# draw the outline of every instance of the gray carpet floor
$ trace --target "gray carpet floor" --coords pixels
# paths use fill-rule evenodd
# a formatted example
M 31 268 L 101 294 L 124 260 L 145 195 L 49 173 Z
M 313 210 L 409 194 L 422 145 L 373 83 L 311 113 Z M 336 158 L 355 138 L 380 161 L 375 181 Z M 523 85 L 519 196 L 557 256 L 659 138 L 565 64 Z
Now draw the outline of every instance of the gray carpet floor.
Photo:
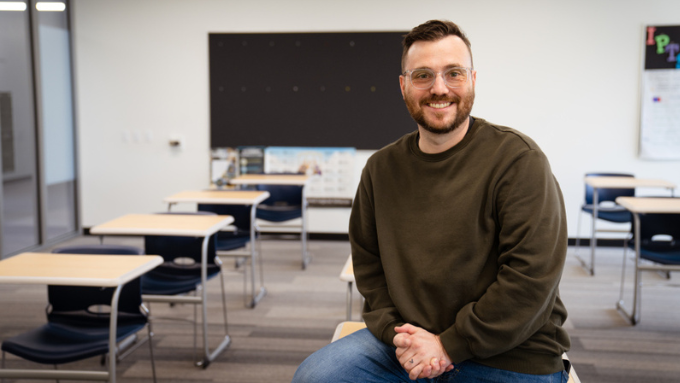
M 193 316 L 193 306 L 153 304 L 151 308 L 154 319 L 154 348 L 158 381 L 193 383 L 222 382 L 254 383 L 259 382 L 290 382 L 297 366 L 310 354 L 329 342 L 337 324 L 346 319 L 346 284 L 338 278 L 350 250 L 349 243 L 340 241 L 310 241 L 309 247 L 313 260 L 306 270 L 301 270 L 300 241 L 282 238 L 268 238 L 262 245 L 267 296 L 254 308 L 245 308 L 243 298 L 243 271 L 225 258 L 225 268 L 228 314 L 228 332 L 232 339 L 232 345 L 204 370 L 193 365 L 193 327 L 189 322 L 160 318 L 169 317 L 190 320 Z M 622 249 L 598 248 L 595 276 L 589 276 L 580 266 L 571 247 L 561 285 L 561 294 L 570 313 L 566 326 L 572 338 L 572 349 L 568 353 L 582 382 L 613 383 L 667 383 L 680 381 L 680 295 L 676 289 L 653 284 L 667 282 L 662 275 L 645 273 L 641 324 L 632 327 L 614 308 L 619 295 Z M 44 286 L 22 285 L 0 285 L 0 340 L 43 324 L 46 296 Z M 124 383 L 151 382 L 151 371 L 148 347 L 143 346 L 118 364 L 118 381 Z M 213 348 L 224 334 L 220 302 L 219 280 L 215 279 L 208 284 L 209 300 L 209 331 Z M 103 369 L 97 357 L 59 368 Z M 53 368 L 32 364 L 8 355 L 6 365 L 12 368 Z M 106 238 L 106 243 L 142 244 L 136 237 Z M 96 237 L 78 237 L 65 244 L 98 243 Z M 360 299 L 355 290 L 353 302 L 354 319 L 359 319 Z M 579 253 L 585 256 L 589 252 L 584 248 Z M 671 281 L 680 277 L 675 274 Z

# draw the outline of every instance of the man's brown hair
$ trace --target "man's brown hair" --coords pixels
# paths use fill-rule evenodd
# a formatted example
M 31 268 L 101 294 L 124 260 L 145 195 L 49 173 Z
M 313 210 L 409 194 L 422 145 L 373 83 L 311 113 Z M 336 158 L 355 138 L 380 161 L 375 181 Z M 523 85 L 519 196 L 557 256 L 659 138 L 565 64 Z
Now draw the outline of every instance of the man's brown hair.
M 430 20 L 412 29 L 408 34 L 404 36 L 402 58 L 402 72 L 405 70 L 404 66 L 405 58 L 412 44 L 418 41 L 436 41 L 451 35 L 460 37 L 466 45 L 470 54 L 471 62 L 472 64 L 472 59 L 471 44 L 464 32 L 453 22 L 445 20 Z

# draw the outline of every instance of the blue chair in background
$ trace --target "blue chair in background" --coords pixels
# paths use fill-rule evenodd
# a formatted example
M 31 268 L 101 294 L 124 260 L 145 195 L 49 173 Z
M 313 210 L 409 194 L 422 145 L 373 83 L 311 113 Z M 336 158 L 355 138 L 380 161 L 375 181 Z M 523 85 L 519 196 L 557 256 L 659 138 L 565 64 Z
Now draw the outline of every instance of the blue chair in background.
M 630 314 L 626 311 L 624 303 L 624 288 L 626 276 L 626 257 L 624 253 L 621 282 L 620 295 L 617 308 L 625 314 L 633 325 L 639 323 L 641 307 L 641 289 L 642 285 L 641 276 L 641 271 L 653 271 L 666 273 L 668 279 L 672 271 L 680 271 L 680 214 L 637 214 L 632 225 L 633 238 L 627 241 L 627 247 L 636 250 L 634 275 L 634 286 L 632 310 Z M 636 243 L 640 247 L 636 249 Z
M 284 231 L 290 230 L 291 228 L 299 230 L 301 238 L 302 254 L 302 268 L 305 269 L 309 261 L 307 246 L 307 236 L 306 223 L 303 217 L 303 209 L 306 209 L 307 202 L 304 197 L 304 186 L 292 185 L 259 184 L 256 189 L 270 192 L 270 197 L 257 206 L 256 218 L 266 222 L 258 223 L 258 229 L 266 228 L 269 229 L 278 227 Z M 301 221 L 300 225 L 279 225 L 299 218 Z
M 110 311 L 104 308 L 110 306 L 115 288 L 100 288 L 102 287 L 48 285 L 47 324 L 3 341 L 2 345 L 3 357 L 2 363 L 4 369 L 6 352 L 37 363 L 57 365 L 76 361 L 100 355 L 106 355 L 109 351 Z M 123 286 L 118 299 L 117 331 L 118 353 L 117 358 L 121 359 L 137 347 L 129 347 L 139 343 L 136 334 L 147 326 L 149 339 L 152 335 L 151 324 L 148 319 L 148 313 L 142 305 L 140 278 L 136 278 Z M 136 247 L 111 245 L 87 245 L 57 248 L 52 252 L 71 254 L 100 254 L 139 255 L 143 252 Z M 149 343 L 154 383 L 156 379 L 152 343 Z
M 635 196 L 635 189 L 598 189 L 598 204 L 597 219 L 613 223 L 622 224 L 630 223 L 632 218 L 629 211 L 615 203 L 616 198 L 622 196 Z M 587 213 L 591 218 L 593 214 L 594 190 L 590 185 L 586 184 L 584 202 L 581 206 L 579 211 L 577 225 L 577 233 L 575 245 L 577 254 L 580 247 L 580 230 L 582 213 Z M 587 173 L 585 177 L 634 177 L 632 174 L 622 173 Z M 623 229 L 597 229 L 597 232 L 626 233 L 630 232 L 630 226 Z M 590 273 L 594 274 L 594 265 L 590 265 Z M 587 263 L 579 258 L 585 267 Z
M 204 204 L 198 204 L 197 211 L 214 213 L 220 215 L 229 215 L 234 218 L 234 222 L 228 227 L 220 231 L 216 235 L 216 252 L 219 257 L 228 257 L 235 258 L 235 264 L 237 269 L 242 265 L 250 266 L 250 272 L 249 274 L 247 268 L 243 270 L 244 294 L 244 304 L 248 307 L 254 307 L 259 300 L 267 293 L 264 284 L 262 258 L 257 237 L 257 233 L 251 225 L 253 218 L 252 206 L 246 205 Z M 257 294 L 255 286 L 256 275 L 252 257 L 255 252 L 260 255 L 258 263 L 259 271 L 260 287 Z M 249 299 L 247 290 L 248 280 L 250 278 L 252 295 Z M 251 243 L 251 233 L 253 238 L 255 243 Z M 248 250 L 248 246 L 253 247 Z

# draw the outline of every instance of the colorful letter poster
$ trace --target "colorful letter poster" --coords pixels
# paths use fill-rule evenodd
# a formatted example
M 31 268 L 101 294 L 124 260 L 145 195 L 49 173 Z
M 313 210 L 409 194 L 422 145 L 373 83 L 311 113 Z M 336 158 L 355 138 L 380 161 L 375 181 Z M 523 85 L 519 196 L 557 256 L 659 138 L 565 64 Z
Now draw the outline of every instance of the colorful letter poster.
M 648 26 L 646 30 L 645 49 L 645 65 L 642 78 L 640 157 L 644 159 L 657 160 L 675 160 L 680 159 L 680 26 Z
M 348 147 L 334 147 L 330 148 L 316 147 L 266 147 L 265 152 L 265 162 L 264 167 L 265 173 L 304 173 L 312 176 L 307 191 L 307 198 L 352 198 L 357 190 L 354 184 L 354 160 L 356 149 Z

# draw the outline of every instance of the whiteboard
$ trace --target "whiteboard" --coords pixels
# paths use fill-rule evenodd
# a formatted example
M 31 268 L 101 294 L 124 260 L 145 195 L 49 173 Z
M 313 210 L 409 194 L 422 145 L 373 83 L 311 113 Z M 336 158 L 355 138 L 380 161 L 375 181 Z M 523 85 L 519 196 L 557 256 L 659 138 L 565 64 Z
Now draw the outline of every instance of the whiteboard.
M 648 26 L 646 29 L 644 69 L 642 75 L 641 109 L 640 154 L 641 159 L 658 160 L 680 160 L 680 26 Z

